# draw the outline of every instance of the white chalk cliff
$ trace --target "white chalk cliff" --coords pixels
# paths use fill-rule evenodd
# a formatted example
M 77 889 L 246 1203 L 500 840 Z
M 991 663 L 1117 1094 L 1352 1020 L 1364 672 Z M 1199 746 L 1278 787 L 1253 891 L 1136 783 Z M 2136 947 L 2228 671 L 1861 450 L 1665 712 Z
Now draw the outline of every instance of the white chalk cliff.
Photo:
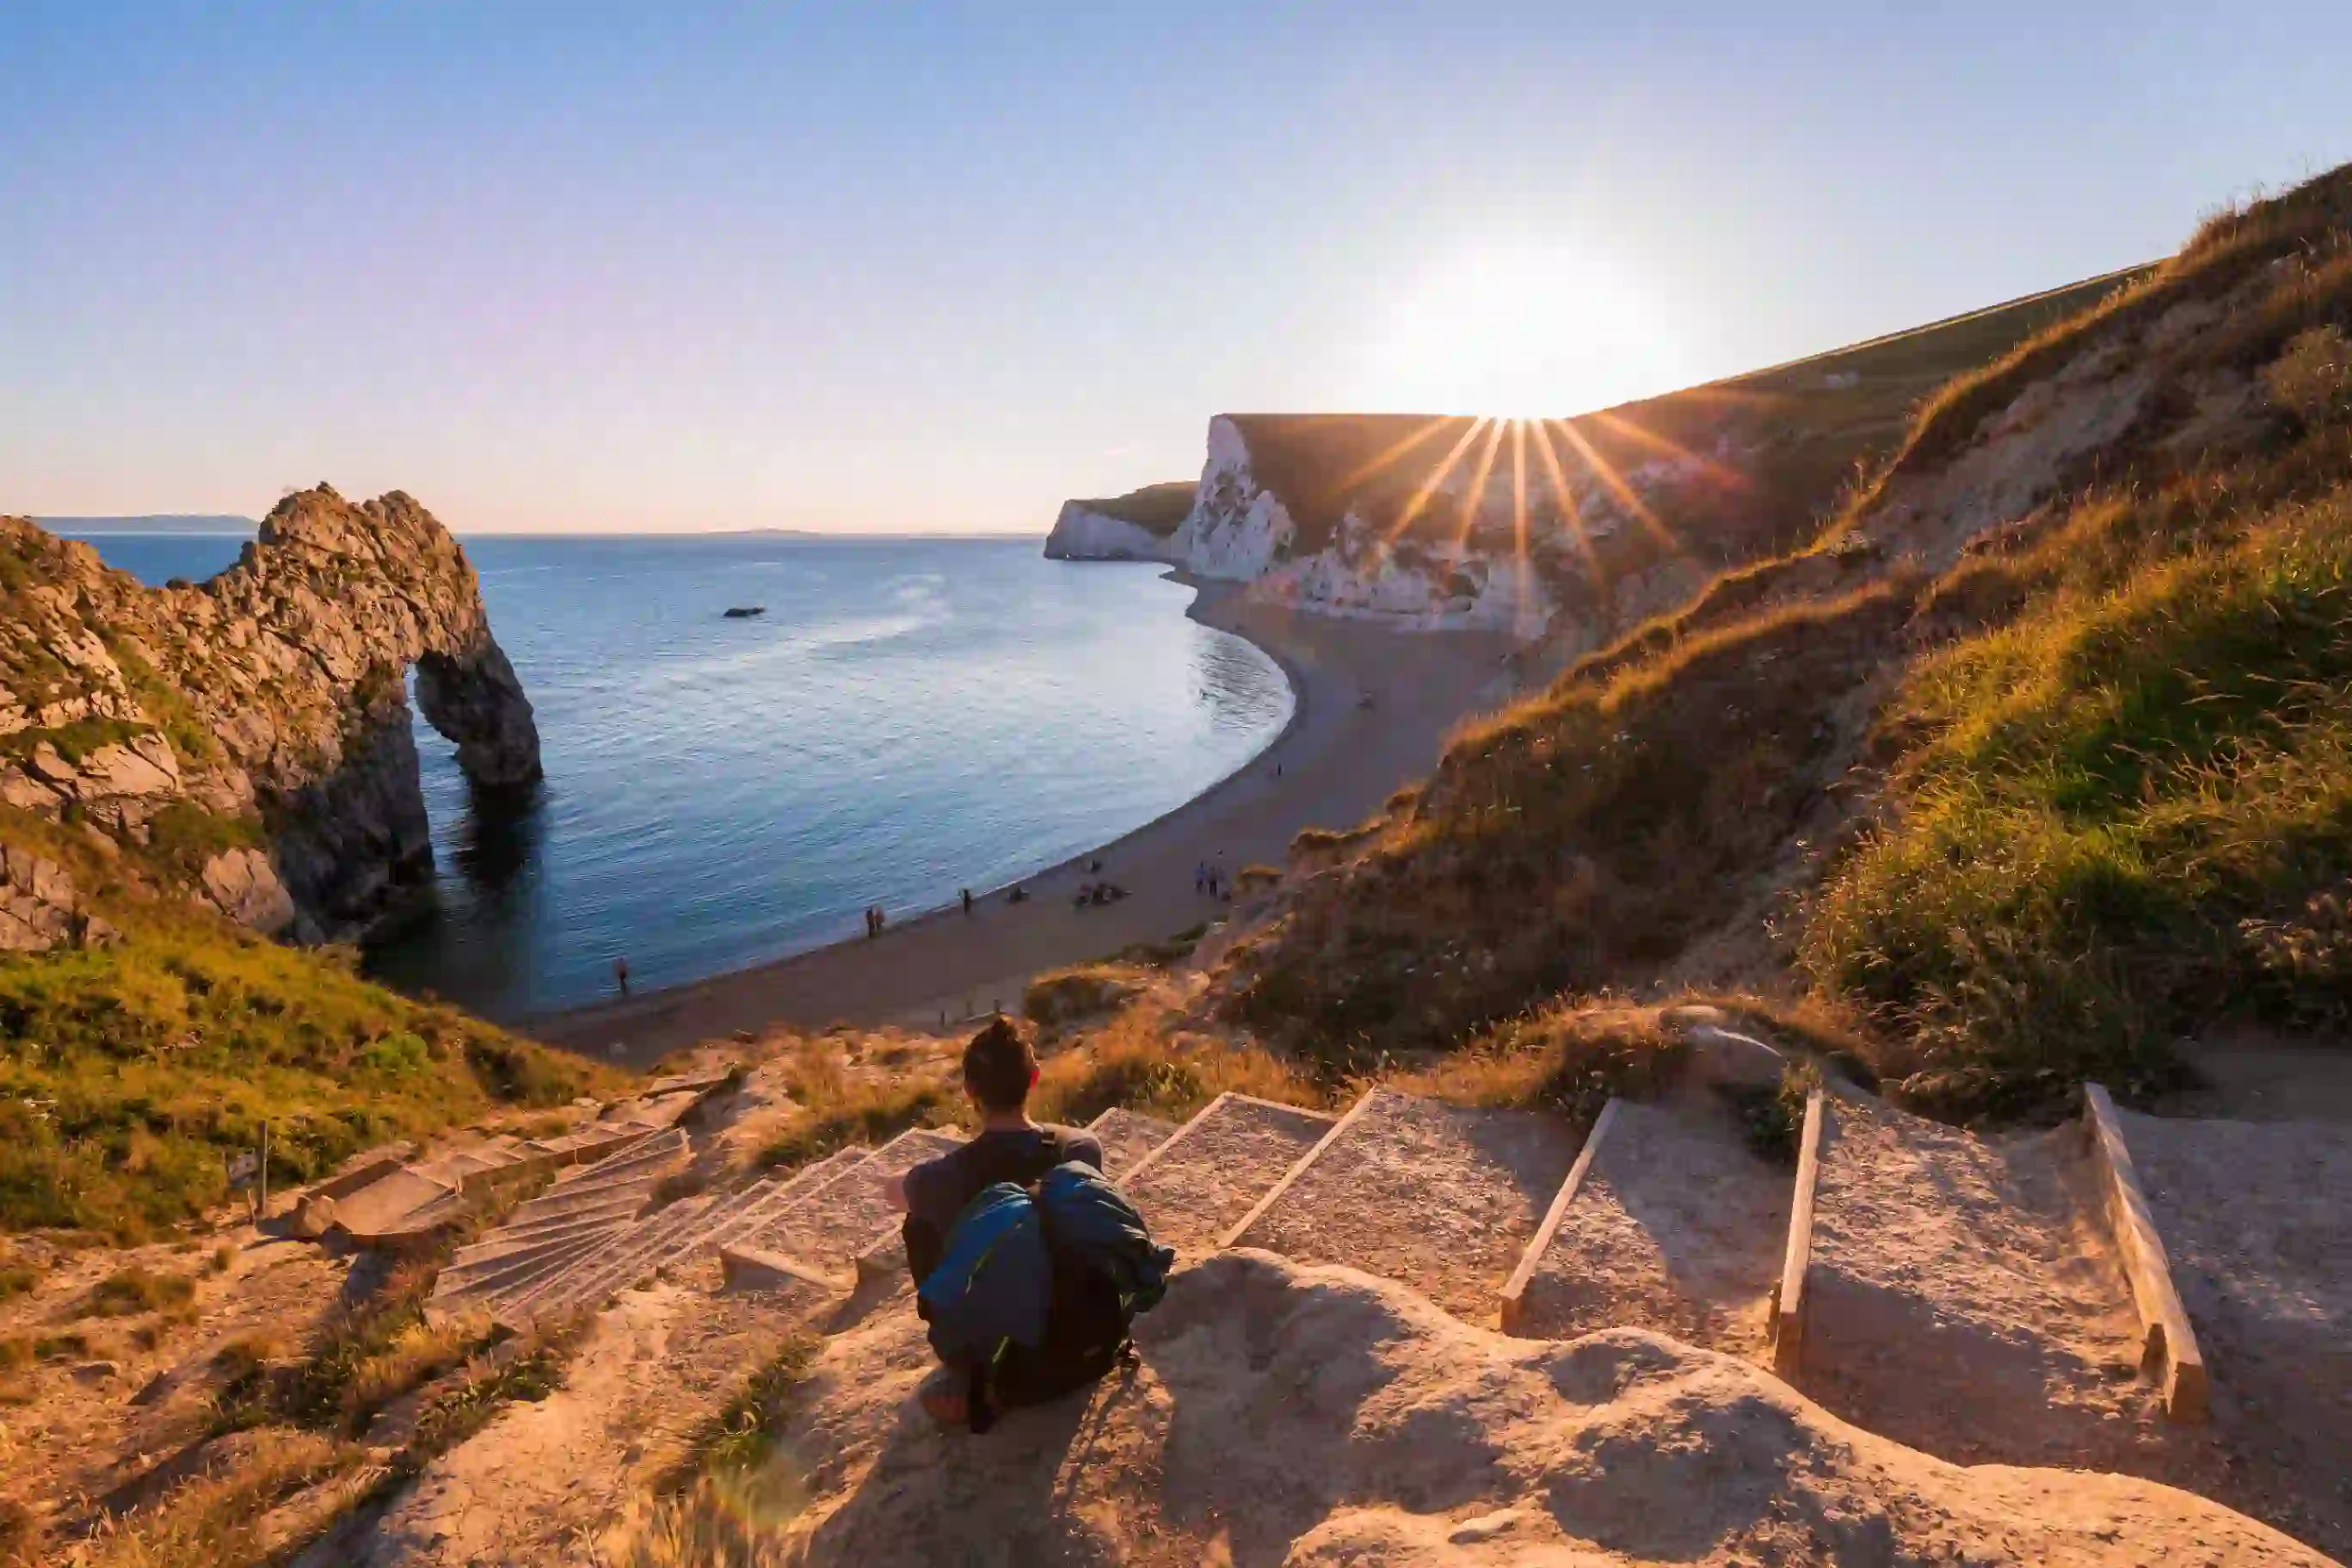
M 1192 507 L 1158 556 L 1199 578 L 1250 583 L 1252 594 L 1318 613 L 1381 620 L 1404 628 L 1503 630 L 1531 637 L 1546 632 L 1564 609 L 1616 622 L 1619 596 L 1644 605 L 1656 597 L 1657 552 L 1637 527 L 1628 495 L 1646 505 L 1700 477 L 1710 463 L 1698 455 L 1647 460 L 1604 482 L 1580 461 L 1562 465 L 1570 511 L 1534 456 L 1514 455 L 1510 437 L 1476 435 L 1415 504 L 1407 498 L 1419 492 L 1467 422 L 1454 421 L 1408 464 L 1409 480 L 1391 471 L 1357 492 L 1323 485 L 1315 474 L 1361 449 L 1390 445 L 1394 430 L 1429 426 L 1433 422 L 1367 418 L 1361 431 L 1331 432 L 1348 423 L 1219 414 L 1209 423 L 1206 459 Z M 1319 518 L 1296 516 L 1299 490 L 1324 491 Z M 1287 483 L 1269 477 L 1263 457 L 1273 447 Z M 1613 587 L 1597 602 L 1602 580 Z
M 1073 499 L 1063 506 L 1047 540 L 1044 553 L 1049 559 L 1176 562 L 1172 540 L 1154 534 L 1136 523 L 1097 509 L 1095 503 Z

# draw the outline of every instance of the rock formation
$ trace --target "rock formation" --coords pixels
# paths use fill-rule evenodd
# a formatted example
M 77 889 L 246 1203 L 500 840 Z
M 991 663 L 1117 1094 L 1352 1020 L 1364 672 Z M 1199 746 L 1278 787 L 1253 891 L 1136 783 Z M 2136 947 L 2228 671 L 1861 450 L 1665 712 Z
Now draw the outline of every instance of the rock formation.
M 1118 497 L 1072 500 L 1064 504 L 1045 544 L 1045 554 L 1049 559 L 1180 562 L 1171 537 L 1192 509 L 1196 486 L 1188 480 L 1148 486 Z
M 202 585 L 150 589 L 105 566 L 89 545 L 55 538 L 25 519 L 0 519 L 0 802 L 39 819 L 82 825 L 87 841 L 110 858 L 127 846 L 168 885 L 259 930 L 313 937 L 361 930 L 430 868 L 431 852 L 404 678 L 414 666 L 420 708 L 478 785 L 517 789 L 540 778 L 538 737 L 529 700 L 489 629 L 474 572 L 459 545 L 428 512 L 402 492 L 354 505 L 324 486 L 283 498 L 235 565 Z M 0 945 L 43 946 L 77 937 L 75 921 L 31 909 L 76 910 L 69 884 L 19 869 L 11 851 Z
M 2117 281 L 2107 277 L 1838 352 L 1572 419 L 1505 420 L 1400 414 L 1219 414 L 1209 423 L 1205 464 L 1187 513 L 1172 528 L 1138 528 L 1120 502 L 1069 502 L 1046 545 L 1051 558 L 1164 559 L 1200 578 L 1245 582 L 1252 595 L 1320 613 L 1372 619 L 1410 629 L 1481 628 L 1547 636 L 1565 657 L 1582 653 L 1682 602 L 1713 574 L 1812 536 L 1855 471 L 1893 450 L 1917 402 L 1949 375 L 1990 360 L 2038 328 L 2091 302 Z

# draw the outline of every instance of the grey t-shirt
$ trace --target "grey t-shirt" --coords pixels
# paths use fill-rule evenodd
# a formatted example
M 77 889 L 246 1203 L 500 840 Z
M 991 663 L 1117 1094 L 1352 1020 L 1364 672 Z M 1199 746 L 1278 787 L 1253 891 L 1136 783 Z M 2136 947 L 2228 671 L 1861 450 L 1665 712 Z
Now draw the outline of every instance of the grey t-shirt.
M 910 1216 L 932 1228 L 937 1237 L 944 1239 L 962 1207 L 982 1189 L 1000 1182 L 1032 1183 L 1055 1166 L 1076 1160 L 1102 1171 L 1104 1156 L 1098 1139 L 1082 1130 L 1041 1124 L 1030 1129 L 986 1131 L 960 1148 L 908 1169 L 905 1181 Z

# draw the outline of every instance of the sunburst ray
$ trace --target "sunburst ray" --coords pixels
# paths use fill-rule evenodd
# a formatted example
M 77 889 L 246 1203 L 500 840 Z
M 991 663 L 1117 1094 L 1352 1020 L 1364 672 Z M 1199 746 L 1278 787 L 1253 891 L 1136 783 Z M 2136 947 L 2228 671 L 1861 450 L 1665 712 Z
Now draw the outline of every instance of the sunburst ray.
M 1402 537 L 1445 479 L 1470 444 L 1492 420 L 1483 416 L 1474 419 L 1454 444 L 1401 509 L 1398 517 L 1385 538 L 1391 545 Z
M 1633 516 L 1639 524 L 1665 548 L 1677 554 L 1687 553 L 1679 539 L 1623 478 L 1568 421 L 1548 422 L 1556 423 L 1563 439 L 1568 442 L 1602 485 Z

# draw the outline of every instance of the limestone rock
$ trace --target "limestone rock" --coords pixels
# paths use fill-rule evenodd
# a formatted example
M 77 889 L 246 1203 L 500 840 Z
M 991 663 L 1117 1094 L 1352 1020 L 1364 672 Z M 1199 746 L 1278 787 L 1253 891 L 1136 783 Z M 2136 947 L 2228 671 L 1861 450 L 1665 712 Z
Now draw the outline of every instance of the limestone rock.
M 20 848 L 0 845 L 0 950 L 38 951 L 72 942 L 77 931 L 78 895 L 72 880 L 63 867 Z
M 0 519 L 0 555 L 10 559 L 0 626 L 0 802 L 57 821 L 72 815 L 120 844 L 145 845 L 158 814 L 177 808 L 268 823 L 268 848 L 212 853 L 192 881 L 184 861 L 163 868 L 188 896 L 262 931 L 353 933 L 378 917 L 429 871 L 431 852 L 404 678 L 412 667 L 425 718 L 456 744 L 458 764 L 479 785 L 526 788 L 541 774 L 535 717 L 511 665 L 491 634 L 475 574 L 459 544 L 415 499 L 397 492 L 353 504 L 323 485 L 281 499 L 236 564 L 204 584 L 152 590 L 105 566 L 87 544 L 56 539 L 25 519 Z M 7 940 L 48 946 L 64 939 L 58 919 L 30 907 L 35 895 L 11 883 Z
M 334 1223 L 337 1209 L 336 1199 L 323 1195 L 312 1195 L 303 1200 L 297 1209 L 292 1220 L 292 1228 L 296 1235 L 307 1239 L 317 1239 L 325 1236 Z
M 229 918 L 266 934 L 276 935 L 293 925 L 299 912 L 266 852 L 249 848 L 224 852 L 206 862 L 202 872 L 202 883 L 206 898 Z

